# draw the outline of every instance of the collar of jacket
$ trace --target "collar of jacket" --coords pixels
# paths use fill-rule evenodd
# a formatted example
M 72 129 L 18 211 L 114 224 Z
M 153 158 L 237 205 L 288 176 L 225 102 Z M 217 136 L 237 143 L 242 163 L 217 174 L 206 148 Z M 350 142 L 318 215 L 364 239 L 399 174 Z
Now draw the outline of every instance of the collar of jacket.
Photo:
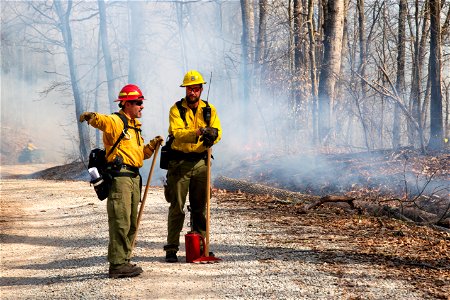
M 201 107 L 206 107 L 206 103 L 201 99 L 199 99 L 199 103 L 197 107 L 197 109 Z M 182 105 L 183 107 L 191 109 L 187 104 L 187 102 L 186 98 L 187 97 L 183 98 Z
M 137 119 L 131 119 L 121 108 L 119 111 L 119 113 L 123 115 L 127 118 L 129 126 L 132 127 L 140 128 L 139 127 L 141 126 L 141 122 Z M 133 121 L 134 120 L 134 123 L 130 121 Z

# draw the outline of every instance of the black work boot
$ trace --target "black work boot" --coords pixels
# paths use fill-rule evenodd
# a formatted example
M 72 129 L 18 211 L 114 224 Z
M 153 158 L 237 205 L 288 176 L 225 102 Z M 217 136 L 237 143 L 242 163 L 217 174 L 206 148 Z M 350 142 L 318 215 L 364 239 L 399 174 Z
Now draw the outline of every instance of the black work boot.
M 177 252 L 178 251 L 170 250 L 168 251 L 166 251 L 166 256 L 165 261 L 171 263 L 173 263 L 178 262 L 178 258 L 176 254 Z
M 131 263 L 127 263 L 115 268 L 111 268 L 110 266 L 109 273 L 109 278 L 117 278 L 134 277 L 139 275 L 143 272 L 142 268 L 135 265 L 129 264 Z

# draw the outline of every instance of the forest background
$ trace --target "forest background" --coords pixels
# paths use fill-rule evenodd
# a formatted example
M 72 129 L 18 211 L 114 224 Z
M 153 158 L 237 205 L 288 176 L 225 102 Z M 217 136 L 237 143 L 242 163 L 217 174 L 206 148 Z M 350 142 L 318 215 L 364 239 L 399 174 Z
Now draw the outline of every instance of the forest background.
M 185 94 L 179 86 L 186 71 L 193 68 L 200 71 L 207 82 L 202 97 L 217 107 L 224 131 L 222 142 L 214 147 L 215 159 L 213 172 L 229 167 L 242 159 L 285 155 L 293 155 L 297 158 L 286 165 L 291 168 L 303 168 L 312 155 L 361 152 L 408 147 L 426 153 L 448 147 L 450 80 L 450 1 L 429 0 L 423 1 L 306 0 L 268 1 L 106 1 L 1 1 L 1 106 L 2 164 L 9 163 L 3 154 L 8 135 L 23 135 L 45 151 L 47 160 L 59 163 L 86 160 L 90 149 L 102 144 L 98 131 L 76 121 L 82 111 L 96 111 L 107 114 L 119 110 L 114 102 L 121 87 L 129 82 L 139 85 L 146 98 L 142 119 L 144 136 L 147 141 L 155 135 L 167 135 L 169 108 Z

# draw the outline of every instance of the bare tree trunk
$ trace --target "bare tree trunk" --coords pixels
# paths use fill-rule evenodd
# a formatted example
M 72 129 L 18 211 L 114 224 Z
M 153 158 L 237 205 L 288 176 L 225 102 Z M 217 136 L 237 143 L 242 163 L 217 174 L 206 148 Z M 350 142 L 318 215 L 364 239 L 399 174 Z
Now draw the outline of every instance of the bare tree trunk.
M 429 115 L 427 112 L 429 111 L 431 92 L 431 79 L 429 75 L 427 78 L 425 91 L 424 93 L 424 97 L 423 104 L 421 108 L 421 116 L 423 124 L 422 127 L 426 129 L 426 124 L 428 123 Z M 430 66 L 428 63 L 428 74 L 430 74 Z
M 419 51 L 419 60 L 423 66 L 426 59 L 426 54 L 428 50 L 427 47 L 427 43 L 429 38 L 430 30 L 430 20 L 429 1 L 426 1 L 424 8 L 422 13 L 423 17 L 422 34 L 420 40 Z M 426 82 L 426 87 L 425 92 L 422 92 L 422 86 L 419 87 L 422 95 L 421 97 L 422 101 L 419 101 L 419 111 L 420 117 L 421 122 L 422 134 L 424 141 L 424 128 L 426 127 L 428 114 L 427 114 L 429 103 L 429 97 L 430 81 L 428 76 Z M 427 70 L 429 74 L 429 64 Z M 422 74 L 424 67 L 421 71 Z M 424 77 L 421 75 L 422 79 Z
M 139 71 L 141 68 L 141 43 L 135 41 L 142 40 L 142 32 L 145 27 L 143 26 L 144 22 L 144 18 L 143 15 L 145 2 L 141 1 L 129 1 L 128 2 L 130 18 L 130 25 L 129 46 L 128 51 L 129 55 L 128 78 L 128 83 L 131 83 L 140 85 L 142 83 L 139 79 Z
M 318 140 L 318 132 L 317 115 L 318 89 L 317 74 L 316 57 L 315 53 L 316 49 L 314 20 L 313 16 L 315 1 L 313 0 L 308 0 L 308 15 L 307 19 L 308 25 L 309 47 L 310 69 L 311 84 L 312 106 L 312 116 L 313 138 L 313 143 L 316 144 Z
M 294 57 L 293 66 L 294 64 L 293 73 L 294 77 L 293 96 L 294 117 L 297 117 L 298 112 L 302 101 L 301 96 L 301 92 L 300 81 L 302 66 L 302 57 L 303 55 L 301 49 L 302 45 L 301 41 L 302 15 L 302 6 L 300 0 L 293 0 L 293 29 L 294 53 Z
M 448 8 L 446 17 L 444 23 L 442 24 L 441 33 L 441 40 L 443 41 L 447 40 L 450 36 L 450 8 Z M 442 5 L 444 5 L 445 1 L 444 1 Z
M 296 89 L 295 75 L 295 31 L 293 0 L 288 0 L 288 9 L 289 31 L 289 44 L 288 49 L 289 61 L 288 66 L 289 64 L 289 75 L 291 79 L 290 82 L 289 96 L 288 105 L 289 109 L 294 119 L 292 124 L 296 124 L 295 113 L 295 87 Z
M 255 50 L 256 41 L 255 34 L 255 12 L 254 1 L 247 1 L 248 4 L 246 6 L 247 11 L 247 15 L 248 35 L 247 34 L 248 40 L 248 52 L 249 50 L 248 56 L 250 64 L 249 66 L 251 67 L 253 66 Z M 252 74 L 252 70 L 250 70 L 250 74 Z
M 189 67 L 188 66 L 186 50 L 184 27 L 185 29 L 184 22 L 184 3 L 176 1 L 175 3 L 177 15 L 177 23 L 179 31 L 180 47 L 181 56 L 183 69 L 184 72 L 187 72 Z
M 381 61 L 382 65 L 385 66 L 387 61 L 386 46 L 387 42 L 386 31 L 387 24 L 386 23 L 386 5 L 382 5 L 381 9 L 383 17 L 382 18 L 383 22 L 382 23 L 382 40 Z M 387 111 L 386 107 L 390 108 L 387 104 L 386 98 L 383 94 L 381 101 L 381 106 L 382 104 L 381 110 L 382 116 L 380 119 L 380 140 L 382 141 L 381 145 L 382 149 L 384 146 L 384 142 L 383 138 L 385 130 L 384 127 L 385 115 L 383 114 Z M 379 81 L 381 81 L 382 85 L 385 86 L 386 79 L 385 79 L 384 75 L 380 72 L 378 73 L 379 77 Z
M 360 59 L 359 72 L 362 78 L 366 78 L 366 72 L 367 54 L 366 39 L 365 16 L 365 11 L 364 13 L 365 7 L 364 0 L 358 0 L 357 3 L 358 12 L 359 32 L 358 30 L 359 36 Z M 364 80 L 360 79 L 362 99 L 365 99 L 367 90 L 367 86 Z
M 322 143 L 323 143 L 331 128 L 331 109 L 335 96 L 335 90 L 336 79 L 340 72 L 341 60 L 342 41 L 344 24 L 345 10 L 344 12 L 345 5 L 344 0 L 328 0 L 324 23 L 324 56 L 321 69 L 318 93 L 319 107 L 318 119 L 319 129 L 319 137 Z
M 77 123 L 79 140 L 80 140 L 80 151 L 81 159 L 85 162 L 88 158 L 90 149 L 89 140 L 89 136 L 87 130 L 87 126 L 81 124 L 78 120 L 78 116 L 84 111 L 85 105 L 80 93 L 78 83 L 77 72 L 72 43 L 72 37 L 69 19 L 72 7 L 72 1 L 68 0 L 66 10 L 64 11 L 61 5 L 65 2 L 54 1 L 55 9 L 61 25 L 59 27 L 61 31 L 68 61 L 72 90 L 75 102 L 75 122 Z
M 254 62 L 255 68 L 254 76 L 255 83 L 259 86 L 263 79 L 264 67 L 265 63 L 264 58 L 265 58 L 267 33 L 266 34 L 267 14 L 267 10 L 268 0 L 259 0 L 259 19 L 257 39 L 256 43 L 255 52 L 255 64 Z
M 249 76 L 250 78 L 249 63 L 251 60 L 251 53 L 250 49 L 251 45 L 251 25 L 252 23 L 250 11 L 252 10 L 251 3 L 245 0 L 241 0 L 242 29 L 241 45 L 242 49 L 241 76 L 242 87 L 243 97 L 243 108 L 244 116 L 248 116 L 249 105 L 250 99 L 250 89 L 251 91 Z M 248 119 L 244 117 L 244 122 L 248 123 Z
M 423 77 L 422 73 L 424 58 L 426 36 L 429 34 L 428 26 L 429 22 L 427 20 L 428 10 L 426 7 L 422 10 L 422 14 L 424 14 L 422 29 L 420 27 L 420 19 L 419 14 L 421 11 L 419 0 L 415 0 L 415 20 L 416 36 L 414 44 L 413 65 L 411 91 L 411 95 L 410 99 L 413 118 L 414 117 L 417 121 L 419 125 L 418 137 L 415 133 L 413 125 L 409 121 L 408 123 L 410 144 L 418 145 L 423 152 L 425 151 L 423 141 L 424 140 L 423 133 L 423 124 L 421 110 L 421 100 L 422 94 L 421 90 Z M 423 34 L 420 34 L 421 30 Z
M 101 38 L 104 61 L 107 81 L 108 93 L 109 104 L 111 112 L 115 112 L 115 104 L 114 106 L 115 94 L 114 75 L 111 55 L 109 50 L 109 46 L 106 21 L 106 9 L 104 0 L 98 0 L 99 16 L 99 33 Z
M 251 27 L 252 22 L 250 19 L 251 3 L 245 0 L 241 0 L 242 27 L 242 35 L 241 39 L 242 51 L 242 69 L 241 73 L 242 81 L 242 88 L 244 100 L 244 103 L 248 103 L 250 100 L 250 82 L 249 78 L 250 76 L 249 67 L 249 63 L 251 60 L 251 53 L 250 49 L 251 45 Z M 247 106 L 247 104 L 244 105 Z
M 407 9 L 407 4 L 406 0 L 399 0 L 399 5 L 398 36 L 397 47 L 398 50 L 397 55 L 397 72 L 396 89 L 399 96 L 402 101 L 404 100 L 405 90 L 405 45 L 406 39 L 405 34 L 405 28 Z M 400 120 L 400 112 L 401 110 L 398 104 L 395 104 L 394 109 L 393 137 L 392 142 L 393 149 L 398 149 L 400 145 Z
M 394 110 L 393 123 L 392 134 L 393 132 L 392 141 L 392 148 L 394 149 L 398 149 L 400 146 L 400 109 L 398 105 L 394 103 Z
M 362 123 L 365 144 L 368 152 L 370 149 L 367 130 L 368 131 L 364 116 L 364 110 L 361 103 L 360 99 L 364 100 L 366 97 L 366 92 L 367 86 L 363 78 L 366 78 L 366 67 L 367 55 L 365 29 L 365 17 L 364 13 L 365 7 L 364 0 L 358 0 L 357 3 L 359 28 L 358 32 L 359 36 L 359 64 L 358 71 L 360 75 L 361 93 L 361 97 L 355 97 L 357 107 L 359 114 L 361 125 Z
M 449 109 L 450 101 L 450 84 L 445 85 L 443 81 L 444 86 L 443 87 L 443 92 L 445 96 L 444 100 L 445 106 L 444 117 L 445 115 L 444 126 L 444 147 L 449 143 L 450 129 L 450 125 L 449 121 L 450 113 Z M 442 26 L 441 35 L 442 33 L 441 39 L 442 41 L 449 40 L 450 36 L 450 7 L 447 11 L 447 13 L 446 18 L 443 25 Z
M 97 112 L 99 111 L 99 100 L 98 93 L 99 95 L 100 77 L 101 79 L 100 70 L 100 63 L 99 63 L 101 59 L 101 38 L 99 34 L 98 39 L 97 56 L 96 75 L 96 82 L 94 100 L 94 111 Z M 96 148 L 100 148 L 100 131 L 99 129 L 95 129 L 95 146 Z
M 444 141 L 445 143 L 449 143 L 449 134 L 450 136 L 449 130 L 450 130 L 449 126 L 450 126 L 449 120 L 450 110 L 449 112 L 450 93 L 450 84 L 449 84 L 445 86 L 444 85 L 445 101 L 445 110 L 444 133 Z
M 431 28 L 430 37 L 430 54 L 429 58 L 430 72 L 429 76 L 431 81 L 431 91 L 430 114 L 430 139 L 428 145 L 429 148 L 433 150 L 440 150 L 443 146 L 443 133 L 442 110 L 441 65 L 442 54 L 441 53 L 441 40 L 440 17 L 440 0 L 430 0 L 430 12 L 431 22 L 430 30 Z

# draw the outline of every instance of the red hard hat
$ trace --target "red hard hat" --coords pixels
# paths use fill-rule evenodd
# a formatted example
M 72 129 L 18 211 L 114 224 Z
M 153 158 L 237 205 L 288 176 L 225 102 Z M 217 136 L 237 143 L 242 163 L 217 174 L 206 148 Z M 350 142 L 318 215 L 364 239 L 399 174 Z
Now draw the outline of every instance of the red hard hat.
M 116 102 L 120 101 L 137 100 L 145 100 L 145 99 L 141 91 L 137 85 L 132 84 L 128 84 L 123 87 L 119 93 L 118 99 L 114 101 Z

